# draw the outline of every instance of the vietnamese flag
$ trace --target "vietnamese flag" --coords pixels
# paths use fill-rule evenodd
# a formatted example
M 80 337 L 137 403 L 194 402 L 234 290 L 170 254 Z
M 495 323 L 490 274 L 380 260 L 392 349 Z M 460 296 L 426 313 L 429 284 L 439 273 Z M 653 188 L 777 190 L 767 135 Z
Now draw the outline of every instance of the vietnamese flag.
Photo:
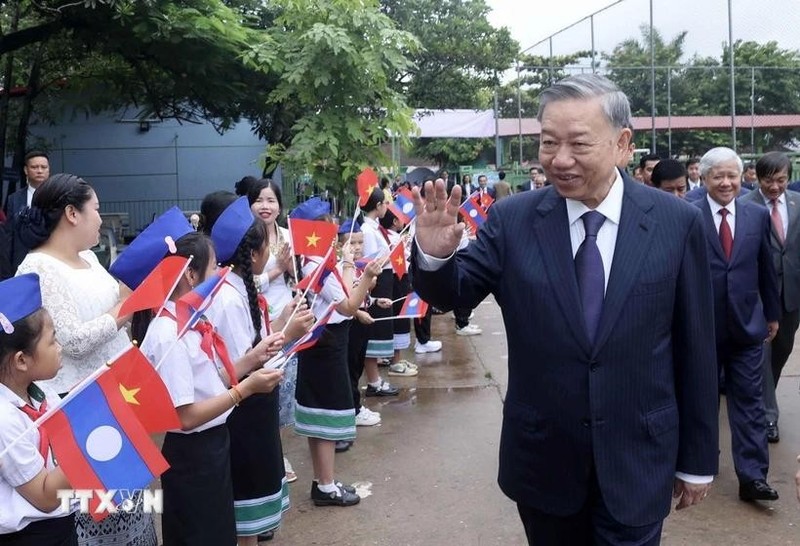
M 170 467 L 123 397 L 116 379 L 110 372 L 104 372 L 91 381 L 76 394 L 71 394 L 40 426 L 47 433 L 54 453 L 61 468 L 73 489 L 108 490 L 118 490 L 112 501 L 117 505 L 124 500 L 123 492 L 145 488 Z M 99 521 L 108 515 L 107 511 L 98 512 L 100 500 L 96 494 L 90 501 L 92 517 Z
M 110 373 L 118 383 L 120 393 L 148 433 L 162 432 L 181 428 L 181 423 L 168 391 L 162 380 L 152 365 L 137 347 L 132 347 L 110 365 Z
M 324 257 L 333 244 L 338 233 L 338 226 L 330 222 L 299 219 L 290 219 L 289 223 L 293 250 L 295 254 L 307 256 L 317 256 Z
M 407 274 L 407 265 L 405 257 L 405 243 L 401 240 L 393 250 L 390 255 L 391 264 L 395 274 L 400 279 Z
M 376 173 L 372 169 L 366 168 L 358 176 L 356 182 L 356 186 L 358 197 L 358 206 L 361 207 L 365 206 L 371 194 L 378 186 L 378 178 Z
M 160 308 L 169 297 L 188 264 L 188 258 L 176 256 L 169 256 L 161 261 L 158 265 L 139 285 L 124 302 L 119 311 L 118 316 L 124 316 L 142 310 Z

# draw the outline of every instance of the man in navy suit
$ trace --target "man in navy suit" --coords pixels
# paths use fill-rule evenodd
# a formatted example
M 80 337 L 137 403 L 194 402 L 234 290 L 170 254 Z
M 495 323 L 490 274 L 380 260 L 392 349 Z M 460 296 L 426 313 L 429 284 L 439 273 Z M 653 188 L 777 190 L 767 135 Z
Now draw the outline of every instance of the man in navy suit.
M 701 159 L 700 168 L 708 195 L 694 204 L 703 212 L 713 286 L 718 365 L 724 371 L 728 413 L 731 430 L 734 467 L 740 484 L 739 495 L 742 500 L 776 500 L 779 494 L 766 483 L 769 460 L 761 362 L 765 341 L 771 341 L 777 333 L 781 314 L 778 283 L 770 248 L 770 216 L 766 208 L 743 199 L 737 200 L 742 178 L 742 161 L 731 148 L 718 147 L 710 150 Z
M 680 509 L 702 501 L 718 468 L 717 379 L 711 282 L 700 211 L 681 200 L 635 182 L 615 168 L 628 149 L 631 122 L 628 98 L 603 76 L 586 74 L 567 78 L 542 92 L 538 117 L 542 125 L 539 159 L 552 186 L 495 203 L 475 242 L 455 253 L 464 226 L 457 224 L 458 188 L 449 200 L 442 180 L 426 184 L 425 200 L 415 191 L 417 215 L 414 284 L 421 297 L 439 308 L 476 305 L 490 293 L 496 298 L 505 319 L 509 352 L 509 377 L 500 449 L 499 485 L 517 505 L 529 542 L 539 545 L 658 544 L 673 493 Z
M 10 267 L 13 274 L 30 249 L 20 240 L 15 228 L 16 217 L 23 208 L 31 205 L 34 191 L 50 177 L 49 159 L 45 152 L 38 150 L 31 150 L 25 155 L 23 170 L 28 184 L 9 196 L 6 206 L 7 221 L 5 226 L 10 246 L 9 253 Z

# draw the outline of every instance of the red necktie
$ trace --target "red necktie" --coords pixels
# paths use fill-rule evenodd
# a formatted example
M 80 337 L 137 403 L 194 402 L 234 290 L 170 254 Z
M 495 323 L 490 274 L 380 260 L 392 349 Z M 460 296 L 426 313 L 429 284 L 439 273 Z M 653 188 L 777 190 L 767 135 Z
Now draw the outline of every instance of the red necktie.
M 27 404 L 19 408 L 34 422 L 40 417 L 46 413 L 47 409 L 47 404 L 46 400 L 43 400 L 38 410 Z M 39 443 L 39 451 L 45 461 L 45 466 L 47 463 L 49 448 L 49 439 L 45 427 L 39 427 L 40 442 Z
M 778 203 L 777 199 L 772 199 L 771 202 L 772 206 L 771 215 L 771 220 L 777 237 L 782 246 L 785 240 L 785 236 L 782 218 L 778 209 Z
M 238 385 L 238 380 L 237 375 L 226 346 L 224 340 L 213 327 L 209 321 L 200 319 L 193 329 L 201 334 L 202 338 L 201 343 L 201 349 L 213 362 L 215 350 L 229 376 L 231 386 Z
M 268 310 L 268 303 L 264 295 L 259 293 L 257 296 L 257 300 L 259 308 L 262 312 L 265 329 L 268 335 L 271 334 L 270 322 Z
M 719 237 L 722 248 L 727 260 L 730 261 L 731 255 L 732 254 L 733 238 L 730 226 L 726 219 L 729 213 L 727 209 L 724 208 L 719 211 L 722 217 L 719 230 Z

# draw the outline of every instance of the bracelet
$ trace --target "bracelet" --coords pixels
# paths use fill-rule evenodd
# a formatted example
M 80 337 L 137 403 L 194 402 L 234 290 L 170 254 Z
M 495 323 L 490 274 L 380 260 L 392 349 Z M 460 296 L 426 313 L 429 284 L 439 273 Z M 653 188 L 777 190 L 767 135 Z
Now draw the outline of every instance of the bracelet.
M 239 389 L 237 385 L 231 385 L 231 388 L 234 390 L 237 395 L 239 399 L 239 403 L 241 403 L 244 399 L 244 397 Z
M 234 404 L 234 406 L 238 406 L 239 404 L 236 399 L 232 391 L 232 389 L 228 389 L 227 392 Z

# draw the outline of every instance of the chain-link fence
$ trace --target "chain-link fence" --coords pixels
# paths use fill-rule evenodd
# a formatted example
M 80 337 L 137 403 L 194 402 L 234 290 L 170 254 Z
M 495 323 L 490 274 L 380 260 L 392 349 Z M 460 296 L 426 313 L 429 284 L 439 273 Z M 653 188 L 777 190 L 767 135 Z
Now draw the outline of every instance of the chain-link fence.
M 714 144 L 731 146 L 741 153 L 758 153 L 768 150 L 798 147 L 800 132 L 800 1 L 787 0 L 621 0 L 525 49 L 522 61 L 530 63 L 520 67 L 521 92 L 535 94 L 540 86 L 568 74 L 592 71 L 606 75 L 616 82 L 630 98 L 634 116 L 638 117 L 635 134 L 637 146 L 670 155 L 700 154 Z M 530 108 L 519 117 L 531 117 L 536 114 Z M 729 45 L 734 44 L 732 59 Z

